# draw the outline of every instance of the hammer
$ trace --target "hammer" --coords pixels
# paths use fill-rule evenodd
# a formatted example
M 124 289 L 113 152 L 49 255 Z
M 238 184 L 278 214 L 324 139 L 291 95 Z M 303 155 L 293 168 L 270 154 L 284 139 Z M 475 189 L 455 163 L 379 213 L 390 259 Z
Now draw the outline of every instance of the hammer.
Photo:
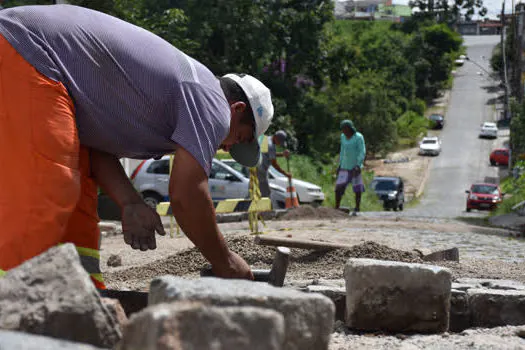
M 284 286 L 284 281 L 287 270 L 289 259 L 290 249 L 286 247 L 277 247 L 271 269 L 270 270 L 262 269 L 252 269 L 252 273 L 254 276 L 254 280 L 260 282 L 266 282 L 273 286 L 280 287 Z M 211 267 L 208 267 L 201 270 L 200 277 L 213 277 L 214 275 Z

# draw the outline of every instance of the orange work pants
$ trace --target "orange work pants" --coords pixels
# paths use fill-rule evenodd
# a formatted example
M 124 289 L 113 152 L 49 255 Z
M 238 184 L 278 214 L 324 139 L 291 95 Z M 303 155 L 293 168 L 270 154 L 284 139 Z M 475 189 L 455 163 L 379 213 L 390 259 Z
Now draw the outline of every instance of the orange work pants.
M 90 164 L 89 149 L 80 146 L 76 125 L 74 105 L 63 84 L 52 80 L 41 74 L 22 57 L 4 38 L 0 36 L 0 226 L 0 269 L 8 270 L 60 243 L 71 242 L 87 251 L 93 250 L 98 253 L 100 231 L 98 227 L 97 202 L 97 186 L 90 176 Z M 103 288 L 102 281 L 93 280 L 98 287 Z

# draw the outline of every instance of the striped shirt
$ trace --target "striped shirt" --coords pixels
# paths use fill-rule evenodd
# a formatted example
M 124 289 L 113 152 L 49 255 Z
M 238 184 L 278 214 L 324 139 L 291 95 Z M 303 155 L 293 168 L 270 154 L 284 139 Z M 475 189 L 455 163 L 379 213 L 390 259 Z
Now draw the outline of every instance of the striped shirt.
M 51 5 L 47 6 L 21 6 L 0 11 L 0 32 L 21 55 L 27 61 L 42 74 L 65 85 L 74 103 L 79 137 L 81 144 L 122 157 L 144 159 L 172 152 L 177 144 L 192 154 L 208 174 L 216 151 L 229 132 L 230 109 L 218 80 L 207 68 L 149 31 L 103 13 L 80 7 L 68 5 Z

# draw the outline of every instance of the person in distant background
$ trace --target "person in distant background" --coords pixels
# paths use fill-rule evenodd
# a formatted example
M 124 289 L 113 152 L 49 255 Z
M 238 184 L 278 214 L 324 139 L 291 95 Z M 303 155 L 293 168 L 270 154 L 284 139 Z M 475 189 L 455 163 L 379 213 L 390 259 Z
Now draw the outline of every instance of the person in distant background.
M 360 211 L 361 196 L 365 189 L 361 173 L 366 153 L 366 148 L 363 135 L 357 131 L 352 121 L 348 120 L 343 120 L 340 125 L 342 131 L 340 148 L 339 165 L 337 172 L 337 177 L 335 189 L 335 195 L 336 199 L 335 208 L 339 209 L 342 197 L 348 185 L 351 184 L 355 195 L 355 207 L 352 214 L 355 215 Z
M 284 147 L 287 137 L 286 131 L 279 130 L 271 137 L 264 135 L 259 137 L 259 143 L 261 151 L 261 161 L 257 168 L 257 173 L 261 197 L 270 197 L 271 190 L 269 184 L 268 172 L 270 165 L 278 171 L 286 176 L 286 177 L 291 178 L 292 174 L 283 170 L 279 165 L 276 159 L 278 157 L 282 157 L 289 158 L 289 151 L 287 150 L 281 153 L 277 153 L 276 149 L 276 145 Z

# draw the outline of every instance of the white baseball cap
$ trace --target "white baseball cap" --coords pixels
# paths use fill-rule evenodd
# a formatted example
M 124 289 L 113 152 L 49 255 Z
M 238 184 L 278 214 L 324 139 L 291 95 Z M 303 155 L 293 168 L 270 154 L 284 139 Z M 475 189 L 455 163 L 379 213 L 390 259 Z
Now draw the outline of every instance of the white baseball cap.
M 231 147 L 230 152 L 231 156 L 238 162 L 243 165 L 249 167 L 253 167 L 259 164 L 260 158 L 260 149 L 258 141 L 258 137 L 264 134 L 270 125 L 274 112 L 274 108 L 272 103 L 270 90 L 261 82 L 252 76 L 245 74 L 225 74 L 223 78 L 230 78 L 238 84 L 247 96 L 250 106 L 252 110 L 255 123 L 254 140 L 250 143 L 235 144 Z

